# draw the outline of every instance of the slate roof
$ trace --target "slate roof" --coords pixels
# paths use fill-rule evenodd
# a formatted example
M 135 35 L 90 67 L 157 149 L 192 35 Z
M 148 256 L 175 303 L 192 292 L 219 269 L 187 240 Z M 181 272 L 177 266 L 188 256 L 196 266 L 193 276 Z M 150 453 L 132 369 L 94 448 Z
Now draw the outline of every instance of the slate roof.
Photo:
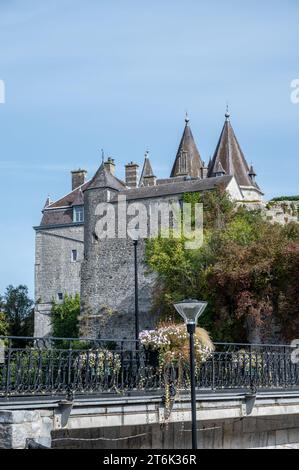
M 203 167 L 203 163 L 193 137 L 189 124 L 189 120 L 186 116 L 185 122 L 185 126 L 182 138 L 181 139 L 176 156 L 171 173 L 171 177 L 179 176 L 183 174 L 186 174 L 192 177 L 200 177 L 201 173 L 201 168 Z M 183 160 L 186 156 L 186 162 Z
M 78 191 L 76 191 L 76 194 L 72 204 L 73 206 L 78 205 L 82 205 L 84 204 L 84 200 L 83 193 L 81 188 L 80 186 Z
M 144 160 L 143 168 L 141 174 L 139 182 L 139 186 L 142 186 L 144 183 L 144 178 L 151 177 L 155 176 L 153 172 L 152 167 L 150 161 L 148 157 L 148 152 L 146 152 Z
M 80 192 L 82 193 L 83 191 L 87 189 L 87 188 L 91 181 L 87 181 L 82 185 L 72 191 L 58 200 L 52 203 L 47 206 L 47 209 L 51 209 L 65 207 L 72 206 L 77 201 L 80 196 Z
M 234 176 L 231 175 L 226 175 L 222 176 L 202 179 L 186 179 L 178 181 L 174 179 L 172 184 L 170 183 L 162 184 L 154 186 L 149 186 L 127 189 L 118 193 L 121 195 L 125 195 L 128 200 L 135 199 L 152 198 L 166 196 L 176 195 L 188 192 L 207 191 L 223 185 L 225 189 Z M 117 200 L 117 194 L 112 198 L 112 202 Z
M 214 176 L 220 163 L 225 171 L 227 175 L 234 175 L 238 184 L 241 186 L 254 186 L 259 189 L 258 185 L 253 181 L 251 179 L 249 175 L 249 167 L 234 132 L 229 119 L 229 114 L 226 112 L 226 118 L 219 140 L 208 171 L 208 178 Z
M 113 189 L 118 191 L 122 190 L 126 187 L 124 182 L 117 178 L 109 171 L 105 168 L 104 164 L 102 164 L 97 171 L 92 179 L 89 183 L 88 186 L 82 191 L 100 188 L 104 188 Z
M 67 208 L 51 210 L 44 210 L 43 213 L 42 219 L 40 225 L 41 227 L 46 226 L 53 225 L 57 225 L 72 224 L 73 222 L 73 209 L 74 208 L 71 207 Z
M 182 181 L 186 180 L 186 176 L 179 176 L 175 177 L 159 179 L 156 180 L 156 185 L 174 183 L 174 181 Z

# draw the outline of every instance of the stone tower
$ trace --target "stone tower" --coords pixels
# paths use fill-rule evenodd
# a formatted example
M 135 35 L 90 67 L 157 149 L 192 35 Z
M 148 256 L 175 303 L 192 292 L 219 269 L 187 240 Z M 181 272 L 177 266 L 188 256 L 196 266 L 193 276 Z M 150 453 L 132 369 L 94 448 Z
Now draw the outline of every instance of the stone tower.
M 99 203 L 111 203 L 110 210 L 111 206 L 115 207 L 115 230 L 118 225 L 118 215 L 117 196 L 126 189 L 125 185 L 102 165 L 84 193 L 85 217 L 84 237 L 85 243 L 84 259 L 81 272 L 81 305 L 80 328 L 81 336 L 88 337 L 114 338 L 133 339 L 135 322 L 134 311 L 134 253 L 133 240 L 129 238 L 119 238 L 109 239 L 100 239 L 97 234 L 97 225 L 99 218 Z M 152 328 L 154 324 L 154 318 L 150 313 L 153 281 L 153 276 L 147 276 L 144 261 L 144 241 L 140 240 L 138 244 L 139 274 L 139 296 L 140 328 Z M 110 219 L 114 216 L 110 214 Z

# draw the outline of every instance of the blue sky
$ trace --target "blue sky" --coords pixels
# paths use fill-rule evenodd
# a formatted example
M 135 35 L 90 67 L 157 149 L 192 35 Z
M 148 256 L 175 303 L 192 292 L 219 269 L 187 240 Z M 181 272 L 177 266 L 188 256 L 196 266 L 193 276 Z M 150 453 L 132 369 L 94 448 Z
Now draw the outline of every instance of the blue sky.
M 34 241 L 33 226 L 39 223 L 43 204 L 48 194 L 54 199 L 68 192 L 70 185 L 70 170 L 80 166 L 86 168 L 91 176 L 101 161 L 100 148 L 116 159 L 117 173 L 122 178 L 124 164 L 131 160 L 142 162 L 144 152 L 147 147 L 157 176 L 168 176 L 184 124 L 184 112 L 188 110 L 191 127 L 203 159 L 207 160 L 214 150 L 224 121 L 225 104 L 229 102 L 231 121 L 242 148 L 249 162 L 253 162 L 258 175 L 258 181 L 267 198 L 284 194 L 298 194 L 298 139 L 299 105 L 292 104 L 290 98 L 292 80 L 299 77 L 299 0 L 274 1 L 270 0 L 245 2 L 213 0 L 208 1 L 190 0 L 42 0 L 0 0 L 0 79 L 4 80 L 6 88 L 6 103 L 0 105 L 0 189 L 1 211 L 0 244 L 0 294 L 8 284 L 26 283 L 33 295 Z

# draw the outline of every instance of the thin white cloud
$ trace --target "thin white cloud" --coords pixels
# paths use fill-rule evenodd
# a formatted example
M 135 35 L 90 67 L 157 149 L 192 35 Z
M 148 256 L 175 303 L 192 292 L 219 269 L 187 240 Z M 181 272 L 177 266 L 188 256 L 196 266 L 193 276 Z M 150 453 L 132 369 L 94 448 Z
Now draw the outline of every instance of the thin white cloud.
M 27 163 L 15 161 L 0 161 L 0 169 L 11 170 L 18 170 L 20 169 L 33 171 L 31 170 L 43 171 L 62 172 L 71 170 L 69 165 L 57 164 L 41 164 Z

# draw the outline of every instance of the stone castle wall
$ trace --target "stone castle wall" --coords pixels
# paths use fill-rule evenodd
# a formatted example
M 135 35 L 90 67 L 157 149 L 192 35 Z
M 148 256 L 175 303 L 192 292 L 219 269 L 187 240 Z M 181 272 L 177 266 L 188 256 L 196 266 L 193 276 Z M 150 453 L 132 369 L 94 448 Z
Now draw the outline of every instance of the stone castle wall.
M 67 227 L 48 228 L 36 231 L 35 268 L 35 297 L 36 301 L 35 314 L 35 321 L 34 336 L 46 336 L 50 334 L 51 330 L 50 314 L 53 299 L 58 302 L 58 293 L 73 295 L 80 292 L 80 273 L 84 250 L 83 235 L 84 235 L 83 226 L 71 226 Z M 73 249 L 77 250 L 78 260 L 74 263 L 71 258 L 71 254 Z
M 244 206 L 250 210 L 260 210 L 265 218 L 267 220 L 272 223 L 278 223 L 284 225 L 291 222 L 299 222 L 299 201 L 270 201 L 268 202 L 252 202 L 248 203 L 244 202 L 238 202 L 239 206 Z
M 98 218 L 95 214 L 97 204 L 106 199 L 107 194 L 96 190 L 86 191 L 85 232 L 85 258 L 82 265 L 81 280 L 81 296 L 82 312 L 80 320 L 82 336 L 89 337 L 134 339 L 135 315 L 134 301 L 135 297 L 134 270 L 134 247 L 132 238 L 96 239 L 96 225 Z M 154 328 L 158 316 L 152 309 L 152 301 L 156 284 L 156 274 L 150 273 L 145 263 L 145 253 L 146 241 L 141 239 L 138 243 L 138 290 L 139 308 L 140 330 Z M 141 199 L 137 201 L 142 203 L 148 208 L 150 201 Z M 159 198 L 155 198 L 154 202 L 159 202 Z M 116 215 L 116 227 L 118 221 Z

